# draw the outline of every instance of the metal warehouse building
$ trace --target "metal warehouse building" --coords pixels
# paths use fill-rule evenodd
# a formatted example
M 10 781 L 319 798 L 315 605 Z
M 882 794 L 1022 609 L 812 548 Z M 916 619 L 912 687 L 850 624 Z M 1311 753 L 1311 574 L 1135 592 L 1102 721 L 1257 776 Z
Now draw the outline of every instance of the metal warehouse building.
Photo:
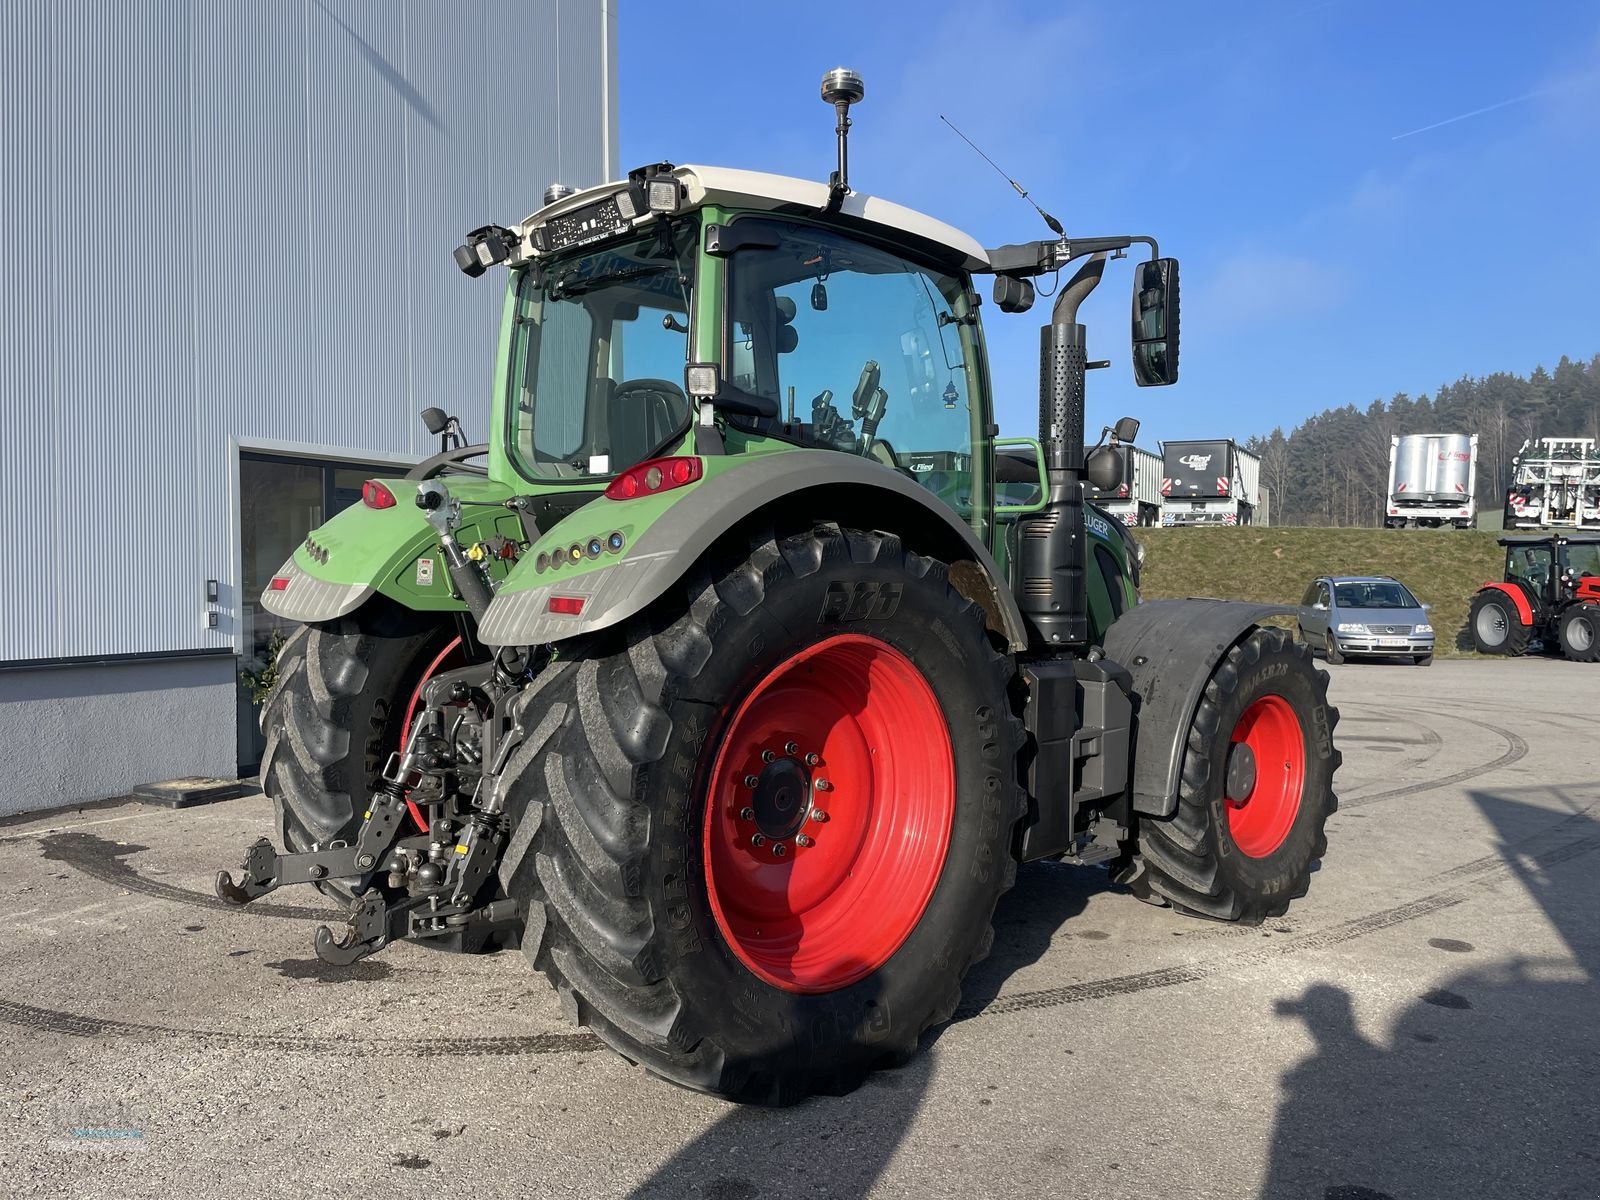
M 139 783 L 191 775 L 231 777 L 260 761 L 254 712 L 238 674 L 265 650 L 274 620 L 257 606 L 261 586 L 309 529 L 358 497 L 362 479 L 437 449 L 415 414 L 433 404 L 458 414 L 475 440 L 485 436 L 499 295 L 459 274 L 449 252 L 474 225 L 522 218 L 554 179 L 583 187 L 616 175 L 615 10 L 608 0 L 11 0 L 0 8 L 0 427 L 11 513 L 0 526 L 0 814 L 122 793 Z

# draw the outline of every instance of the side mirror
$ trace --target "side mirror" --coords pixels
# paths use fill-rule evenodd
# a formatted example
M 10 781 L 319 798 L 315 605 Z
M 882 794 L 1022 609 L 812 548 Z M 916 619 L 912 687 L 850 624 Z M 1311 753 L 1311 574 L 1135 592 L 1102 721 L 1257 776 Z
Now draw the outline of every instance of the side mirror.
M 1132 357 L 1136 384 L 1140 386 L 1161 386 L 1176 383 L 1178 376 L 1179 346 L 1179 272 L 1177 259 L 1163 258 L 1143 262 L 1136 267 L 1132 306 Z
M 420 416 L 428 432 L 434 435 L 442 435 L 447 430 L 449 423 L 449 418 L 445 411 L 436 407 L 429 407 L 421 411 Z
M 996 275 L 993 290 L 994 301 L 1001 311 L 1010 314 L 1026 312 L 1032 306 L 1035 296 L 1035 290 L 1031 282 L 1026 279 L 1000 275 Z
M 1113 437 L 1120 443 L 1131 444 L 1135 442 L 1141 425 L 1138 419 L 1130 417 L 1123 417 L 1116 422 L 1113 428 Z
M 1108 446 L 1096 448 L 1088 457 L 1085 468 L 1085 472 L 1088 483 L 1093 487 L 1103 492 L 1116 490 L 1121 485 L 1123 468 L 1122 455 Z

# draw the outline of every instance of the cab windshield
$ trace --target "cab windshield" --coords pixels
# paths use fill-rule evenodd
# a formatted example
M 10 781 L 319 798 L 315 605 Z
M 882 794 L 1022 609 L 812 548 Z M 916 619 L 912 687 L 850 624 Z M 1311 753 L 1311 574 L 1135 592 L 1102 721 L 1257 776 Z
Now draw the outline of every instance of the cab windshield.
M 742 250 L 731 261 L 726 374 L 734 387 L 776 403 L 781 424 L 806 444 L 867 457 L 898 470 L 939 497 L 981 531 L 987 520 L 983 466 L 974 449 L 985 436 L 982 427 L 984 377 L 977 316 L 965 280 L 822 227 L 775 221 L 765 225 L 776 244 Z M 755 421 L 758 430 L 775 423 Z
M 691 410 L 682 386 L 695 258 L 696 218 L 655 225 L 646 236 L 598 247 L 526 270 L 516 285 L 507 383 L 511 454 L 518 469 L 531 479 L 606 477 L 664 451 L 687 431 Z

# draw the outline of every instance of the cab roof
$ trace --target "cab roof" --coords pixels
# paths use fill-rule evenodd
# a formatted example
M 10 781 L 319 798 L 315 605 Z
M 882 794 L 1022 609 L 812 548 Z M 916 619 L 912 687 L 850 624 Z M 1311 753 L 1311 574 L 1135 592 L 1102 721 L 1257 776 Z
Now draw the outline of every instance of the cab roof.
M 672 172 L 685 187 L 685 210 L 709 204 L 793 214 L 822 214 L 829 200 L 829 186 L 824 182 L 725 167 L 689 165 L 675 167 Z M 919 212 L 884 199 L 858 192 L 849 192 L 839 208 L 840 215 L 891 236 L 907 234 L 944 250 L 967 271 L 986 271 L 989 266 L 988 254 L 979 242 L 954 227 Z M 521 224 L 524 235 L 535 225 L 593 203 L 627 187 L 627 180 L 610 182 L 575 193 L 534 212 Z
M 1496 540 L 1503 546 L 1534 545 L 1547 544 L 1558 540 L 1570 543 L 1585 544 L 1593 544 L 1600 543 L 1600 530 L 1582 530 L 1574 529 L 1570 531 L 1552 530 L 1545 532 L 1529 532 L 1522 536 L 1503 536 Z

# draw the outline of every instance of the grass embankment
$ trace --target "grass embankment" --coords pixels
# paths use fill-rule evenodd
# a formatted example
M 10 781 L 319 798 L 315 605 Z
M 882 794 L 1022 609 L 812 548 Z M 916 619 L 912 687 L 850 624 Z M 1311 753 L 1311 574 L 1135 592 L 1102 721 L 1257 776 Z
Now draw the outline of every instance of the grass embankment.
M 1275 528 L 1241 528 L 1139 529 L 1135 534 L 1147 550 L 1141 589 L 1145 599 L 1204 596 L 1298 605 L 1310 581 L 1320 575 L 1390 575 L 1404 582 L 1430 608 L 1440 656 L 1471 653 L 1465 629 L 1470 598 L 1485 581 L 1502 577 L 1503 549 L 1496 544 L 1497 534 L 1477 531 Z

